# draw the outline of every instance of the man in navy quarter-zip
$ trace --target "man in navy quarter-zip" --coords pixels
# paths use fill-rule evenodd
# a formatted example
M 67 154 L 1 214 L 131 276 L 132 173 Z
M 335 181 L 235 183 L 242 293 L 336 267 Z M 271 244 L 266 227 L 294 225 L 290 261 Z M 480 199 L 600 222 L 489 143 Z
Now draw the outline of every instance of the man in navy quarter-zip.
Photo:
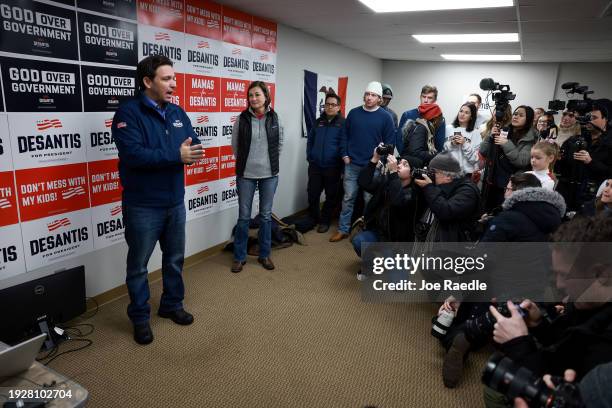
M 332 212 L 338 203 L 340 182 L 343 162 L 340 158 L 340 132 L 344 124 L 344 118 L 340 112 L 341 98 L 335 94 L 326 94 L 324 113 L 319 117 L 310 131 L 307 139 L 308 184 L 307 188 L 309 205 L 309 214 L 319 225 L 316 232 L 323 233 L 328 231 Z M 322 190 L 325 190 L 326 201 L 320 211 L 320 198 Z
M 341 214 L 339 220 L 338 231 L 328 240 L 332 242 L 338 242 L 349 236 L 354 205 L 359 192 L 358 178 L 361 171 L 369 162 L 375 147 L 381 144 L 394 145 L 395 127 L 391 115 L 380 107 L 383 91 L 380 82 L 373 81 L 368 84 L 363 97 L 364 105 L 351 109 L 346 119 L 340 135 L 340 155 L 345 164 L 343 185 L 344 191 Z M 367 202 L 371 196 L 369 193 L 364 193 L 364 199 L 367 207 Z
M 204 157 L 201 144 L 192 144 L 193 139 L 197 140 L 189 119 L 183 109 L 170 102 L 177 84 L 172 61 L 165 56 L 154 55 L 141 60 L 137 67 L 137 80 L 141 91 L 139 97 L 124 103 L 120 106 L 113 119 L 112 132 L 119 154 L 119 172 L 122 185 L 122 205 L 126 241 L 128 246 L 126 279 L 130 300 L 127 312 L 134 327 L 134 340 L 141 345 L 153 342 L 153 335 L 149 324 L 150 312 L 147 264 L 158 240 L 162 253 L 162 270 L 163 290 L 158 311 L 159 317 L 168 318 L 179 325 L 190 325 L 194 317 L 183 309 L 184 287 L 182 276 L 185 243 L 184 164 L 191 164 Z

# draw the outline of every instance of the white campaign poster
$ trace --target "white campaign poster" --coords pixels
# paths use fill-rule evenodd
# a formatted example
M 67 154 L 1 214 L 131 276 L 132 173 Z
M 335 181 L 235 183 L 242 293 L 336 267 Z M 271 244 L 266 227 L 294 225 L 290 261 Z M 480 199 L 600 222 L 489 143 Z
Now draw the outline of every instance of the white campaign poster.
M 276 76 L 276 53 L 275 53 L 253 49 L 251 55 L 251 79 L 274 83 Z
M 187 214 L 187 221 L 214 213 L 218 211 L 220 202 L 219 198 L 218 185 L 216 181 L 208 182 L 189 185 L 185 187 L 185 203 Z
M 112 112 L 106 112 L 102 113 L 84 113 L 81 115 L 83 119 L 81 123 L 81 128 L 83 132 L 86 146 L 86 154 L 88 162 L 103 160 L 116 159 L 118 156 L 118 151 L 113 139 L 111 129 L 114 113 Z
M 27 269 L 31 270 L 57 262 L 84 254 L 92 250 L 91 212 L 89 208 L 82 210 L 60 214 L 21 223 L 22 229 Z
M 225 78 L 232 78 L 250 80 L 251 76 L 250 72 L 252 48 L 234 44 L 223 42 L 221 55 L 222 61 L 221 67 L 222 69 L 221 76 Z
M 158 27 L 140 24 L 138 26 L 138 39 L 139 43 L 138 52 L 138 59 L 139 61 L 148 56 L 157 54 L 166 56 L 172 60 L 174 64 L 174 71 L 183 73 L 186 71 L 184 63 L 185 59 L 183 54 L 185 41 L 185 33 Z
M 92 208 L 91 212 L 93 232 L 93 246 L 96 250 L 110 246 L 124 241 L 124 230 L 125 226 L 123 222 L 121 201 L 107 204 L 103 204 Z
M 16 192 L 11 151 L 11 143 L 8 131 L 8 120 L 6 114 L 0 114 L 0 280 L 26 272 L 25 267 L 21 230 L 19 223 Z
M 188 113 L 194 131 L 200 142 L 204 148 L 214 147 L 218 147 L 221 139 L 221 134 L 222 130 L 221 125 L 222 114 L 217 112 L 200 112 L 198 113 Z
M 83 132 L 83 113 L 62 113 L 50 112 L 48 113 L 12 113 L 8 114 L 13 160 L 15 164 L 15 170 L 54 166 L 86 162 L 86 138 Z
M 218 190 L 220 193 L 220 200 L 219 209 L 220 211 L 239 206 L 238 205 L 238 198 L 236 186 L 236 177 L 231 177 L 227 178 L 223 178 L 217 182 L 218 186 Z
M 231 146 L 232 133 L 233 125 L 238 119 L 240 112 L 222 112 L 218 114 L 218 121 L 221 132 L 219 136 L 219 146 Z
M 222 77 L 223 71 L 221 67 L 222 61 L 222 43 L 223 42 L 190 34 L 185 34 L 184 65 L 187 73 L 218 77 Z

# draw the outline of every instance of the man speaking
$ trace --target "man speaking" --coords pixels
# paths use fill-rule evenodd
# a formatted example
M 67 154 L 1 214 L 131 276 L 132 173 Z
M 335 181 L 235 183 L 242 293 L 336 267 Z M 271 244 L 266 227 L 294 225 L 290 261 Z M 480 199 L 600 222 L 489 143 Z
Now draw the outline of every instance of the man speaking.
M 183 109 L 170 102 L 177 85 L 172 61 L 165 56 L 155 55 L 143 59 L 137 65 L 137 80 L 141 91 L 139 97 L 122 104 L 114 116 L 112 127 L 113 136 L 119 152 L 119 173 L 123 189 L 122 204 L 126 240 L 128 247 L 126 274 L 126 283 L 130 298 L 127 313 L 134 327 L 134 340 L 141 345 L 153 342 L 153 335 L 149 324 L 150 314 L 147 264 L 158 240 L 162 253 L 162 270 L 163 288 L 158 315 L 181 325 L 190 325 L 194 317 L 183 309 L 184 289 L 182 273 L 184 259 L 186 214 L 184 204 L 184 164 L 192 164 L 203 157 L 202 144 L 192 144 L 192 137 L 197 141 L 189 119 Z

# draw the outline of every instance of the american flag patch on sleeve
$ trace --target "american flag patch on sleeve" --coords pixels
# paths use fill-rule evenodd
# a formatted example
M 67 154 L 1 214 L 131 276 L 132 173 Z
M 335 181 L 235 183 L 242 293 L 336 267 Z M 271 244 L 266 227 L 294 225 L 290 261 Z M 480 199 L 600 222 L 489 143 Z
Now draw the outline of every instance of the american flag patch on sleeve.
M 117 129 L 127 127 L 127 123 L 125 122 L 121 122 L 117 123 L 117 126 L 115 127 L 119 128 Z

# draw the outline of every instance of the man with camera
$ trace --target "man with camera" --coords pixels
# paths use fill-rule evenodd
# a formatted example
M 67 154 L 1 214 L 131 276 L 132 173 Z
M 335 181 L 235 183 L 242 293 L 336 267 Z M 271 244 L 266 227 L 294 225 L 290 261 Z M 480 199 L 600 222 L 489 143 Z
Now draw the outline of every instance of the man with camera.
M 396 159 L 392 154 L 381 155 L 381 145 L 374 150 L 372 158 L 360 173 L 358 181 L 360 187 L 365 191 L 371 193 L 372 197 L 365 209 L 364 218 L 364 230 L 355 236 L 352 241 L 355 252 L 361 257 L 362 243 L 377 242 L 414 242 L 414 222 L 423 211 L 423 201 L 420 190 L 415 188 L 412 182 L 411 165 L 407 159 L 403 158 Z M 419 164 L 412 160 L 412 165 Z
M 420 238 L 426 242 L 463 242 L 470 241 L 474 226 L 479 210 L 479 191 L 475 184 L 464 177 L 459 164 L 448 151 L 435 156 L 429 163 L 429 174 L 424 173 L 421 178 L 415 178 L 415 184 L 422 189 L 428 209 L 422 220 L 428 224 L 426 236 Z
M 489 312 L 496 318 L 493 333 L 494 341 L 498 343 L 502 352 L 517 364 L 531 370 L 537 377 L 544 374 L 563 375 L 565 368 L 575 369 L 578 380 L 599 364 L 612 361 L 612 266 L 609 253 L 605 246 L 612 238 L 612 219 L 608 217 L 578 218 L 561 226 L 553 236 L 552 264 L 557 288 L 566 294 L 564 311 L 552 321 L 545 320 L 539 307 L 530 300 L 524 300 L 519 306 L 526 312 L 524 318 L 512 302 L 507 302 L 511 315 L 507 318 L 492 307 Z M 507 406 L 507 402 L 497 393 L 486 387 L 485 392 L 485 402 L 488 407 Z
M 383 92 L 380 82 L 373 81 L 368 84 L 363 96 L 364 104 L 351 110 L 348 114 L 340 134 L 340 154 L 345 165 L 343 182 L 344 192 L 338 230 L 328 241 L 337 242 L 349 237 L 354 205 L 358 195 L 358 185 L 357 180 L 362 169 L 368 163 L 372 150 L 381 143 L 387 144 L 393 153 L 394 134 L 395 128 L 390 114 L 379 107 Z M 363 194 L 367 205 L 369 194 Z
M 564 142 L 570 138 L 581 134 L 580 125 L 576 123 L 576 112 L 567 108 L 563 110 L 561 119 L 558 127 L 557 138 L 554 140 L 560 148 Z
M 564 197 L 568 205 L 568 210 L 578 210 L 582 204 L 593 199 L 598 187 L 603 181 L 612 176 L 612 136 L 608 128 L 609 114 L 608 108 L 601 102 L 594 102 L 590 113 L 587 117 L 588 121 L 586 127 L 590 134 L 590 140 L 582 136 L 576 136 L 568 139 L 561 147 L 561 160 L 558 168 L 561 173 L 558 190 Z

